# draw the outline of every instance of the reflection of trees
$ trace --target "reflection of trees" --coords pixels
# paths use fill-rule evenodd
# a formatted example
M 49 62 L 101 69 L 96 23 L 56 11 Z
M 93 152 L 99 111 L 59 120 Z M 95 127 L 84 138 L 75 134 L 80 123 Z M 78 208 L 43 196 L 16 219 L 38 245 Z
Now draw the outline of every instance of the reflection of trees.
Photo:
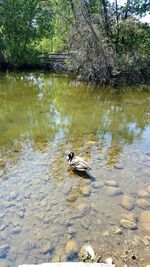
M 103 91 L 91 88 L 84 84 L 71 79 L 66 78 L 62 75 L 54 75 L 40 73 L 28 74 L 8 74 L 2 80 L 0 94 L 1 104 L 0 111 L 1 127 L 0 131 L 2 138 L 2 143 L 8 143 L 13 139 L 26 139 L 24 138 L 34 139 L 35 146 L 41 149 L 46 147 L 48 141 L 57 142 L 62 139 L 66 141 L 60 152 L 64 153 L 67 147 L 78 152 L 81 151 L 87 152 L 87 157 L 89 157 L 94 144 L 98 152 L 102 154 L 104 144 L 109 144 L 108 154 L 107 157 L 108 162 L 116 162 L 124 144 L 132 144 L 135 139 L 141 139 L 143 131 L 148 124 L 149 114 L 149 108 L 148 97 L 146 93 L 132 92 L 128 92 L 116 95 L 113 91 Z

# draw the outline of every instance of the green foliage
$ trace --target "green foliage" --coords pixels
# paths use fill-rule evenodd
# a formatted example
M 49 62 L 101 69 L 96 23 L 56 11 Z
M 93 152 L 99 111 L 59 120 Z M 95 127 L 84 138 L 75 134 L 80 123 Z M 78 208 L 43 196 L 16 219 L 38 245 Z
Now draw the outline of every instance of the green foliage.
M 36 48 L 39 53 L 52 52 L 51 49 L 50 37 L 48 40 L 48 38 L 44 38 L 39 42 L 37 43 Z M 60 38 L 56 35 L 55 34 L 52 41 L 53 43 L 53 52 L 62 52 L 64 49 L 64 42 L 59 39 Z
M 31 61 L 36 56 L 36 52 L 33 47 L 32 43 L 40 39 L 44 36 L 49 34 L 52 28 L 52 12 L 49 7 L 44 5 L 45 1 L 35 0 L 0 0 L 0 18 L 1 40 L 1 44 L 3 48 L 3 52 L 5 60 L 11 64 L 16 65 L 23 64 Z
M 149 64 L 150 60 L 149 53 L 150 29 L 148 25 L 144 25 L 144 24 L 137 21 L 133 18 L 130 17 L 125 20 L 121 20 L 119 24 L 119 33 L 118 48 L 118 52 L 116 56 L 117 61 L 116 62 L 118 66 L 118 70 L 131 70 L 129 71 L 138 70 L 139 72 L 143 69 L 149 68 Z
M 70 51 L 70 54 L 73 55 L 71 61 L 80 74 L 88 80 L 103 81 L 108 83 L 110 79 L 112 70 L 126 71 L 131 70 L 146 71 L 149 67 L 149 54 L 150 28 L 148 24 L 140 23 L 139 18 L 145 16 L 149 10 L 149 0 L 128 0 L 126 4 L 122 6 L 117 6 L 117 1 L 99 0 L 13 0 L 0 0 L 0 64 L 5 61 L 13 66 L 17 66 L 37 62 L 39 53 L 50 52 L 55 52 Z

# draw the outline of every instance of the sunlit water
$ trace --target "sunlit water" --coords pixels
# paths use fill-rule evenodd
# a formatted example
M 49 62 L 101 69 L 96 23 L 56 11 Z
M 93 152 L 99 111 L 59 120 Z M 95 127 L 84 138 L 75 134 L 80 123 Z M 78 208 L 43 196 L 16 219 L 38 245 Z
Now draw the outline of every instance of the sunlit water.
M 143 212 L 150 211 L 150 193 L 147 188 L 150 182 L 150 93 L 128 90 L 121 92 L 110 90 L 103 90 L 88 86 L 67 75 L 46 74 L 37 72 L 38 73 L 6 73 L 0 74 L 0 216 L 0 267 L 16 267 L 20 264 L 27 263 L 39 263 L 53 261 L 79 260 L 77 254 L 82 245 L 89 242 L 99 255 L 103 250 L 106 255 L 111 255 L 118 266 L 124 266 L 121 257 L 126 240 L 131 244 L 143 261 L 139 266 L 144 266 L 150 262 L 150 236 L 149 221 L 146 226 L 141 217 Z M 66 157 L 70 150 L 86 158 L 92 167 L 89 177 L 83 177 L 71 171 L 67 164 Z M 139 220 L 135 222 L 136 226 L 134 230 L 127 229 L 120 225 L 120 221 L 128 213 L 134 213 Z M 125 194 L 132 197 L 133 204 L 129 210 L 122 206 L 122 200 Z M 66 245 L 70 239 L 75 241 L 76 246 L 70 253 Z M 108 179 L 117 183 L 117 187 L 110 187 L 107 183 Z M 147 200 L 143 207 L 138 204 L 141 199 Z M 122 233 L 116 234 L 114 230 L 117 225 Z M 112 196 L 110 191 L 115 188 L 119 191 Z M 83 189 L 87 190 L 84 196 Z

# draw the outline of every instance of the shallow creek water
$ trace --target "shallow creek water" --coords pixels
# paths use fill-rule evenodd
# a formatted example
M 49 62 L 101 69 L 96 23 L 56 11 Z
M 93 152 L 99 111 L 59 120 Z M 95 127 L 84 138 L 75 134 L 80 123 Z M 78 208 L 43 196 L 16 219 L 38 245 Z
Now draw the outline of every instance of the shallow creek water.
M 71 76 L 36 72 L 32 73 L 0 73 L 0 80 L 0 267 L 16 267 L 20 264 L 27 263 L 39 263 L 53 261 L 79 260 L 78 252 L 82 245 L 89 242 L 98 254 L 102 253 L 112 256 L 117 266 L 124 266 L 124 245 L 128 242 L 141 260 L 139 265 L 134 265 L 134 260 L 127 266 L 145 266 L 150 263 L 150 148 L 150 97 L 148 93 L 135 90 L 128 90 L 120 92 L 112 90 L 103 90 L 88 86 Z M 71 171 L 67 164 L 66 157 L 70 150 L 83 157 L 90 163 L 92 169 L 89 176 L 80 175 Z

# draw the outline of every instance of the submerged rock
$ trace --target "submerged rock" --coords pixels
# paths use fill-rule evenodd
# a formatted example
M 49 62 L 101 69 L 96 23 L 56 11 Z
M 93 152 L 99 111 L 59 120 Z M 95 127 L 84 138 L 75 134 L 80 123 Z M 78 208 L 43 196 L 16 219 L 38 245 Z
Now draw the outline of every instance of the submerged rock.
M 17 213 L 18 217 L 22 219 L 24 216 L 24 212 L 22 211 L 20 211 Z
M 122 217 L 122 219 L 128 220 L 136 223 L 138 222 L 138 218 L 136 214 L 134 213 L 127 213 L 126 215 L 125 213 Z
M 92 183 L 93 188 L 98 189 L 104 186 L 104 183 L 100 181 L 96 181 Z
M 150 211 L 143 211 L 141 214 L 140 218 L 141 222 L 141 224 L 144 230 L 148 232 L 150 232 Z
M 79 254 L 79 258 L 83 261 L 90 260 L 94 260 L 95 258 L 95 253 L 93 249 L 89 244 L 86 244 L 82 246 L 80 250 L 78 256 Z
M 150 192 L 150 186 L 149 184 L 146 188 L 146 190 L 149 194 Z
M 139 201 L 138 199 L 136 203 L 138 206 L 139 207 L 143 209 L 146 209 L 150 207 L 150 203 L 145 199 L 139 199 Z
M 116 181 L 112 180 L 107 180 L 105 183 L 106 186 L 117 187 L 118 187 L 118 183 Z
M 114 234 L 120 234 L 118 235 L 122 234 L 122 232 L 121 228 L 117 226 L 113 226 L 111 229 L 111 233 Z
M 56 250 L 56 251 L 53 257 L 52 262 L 60 262 L 64 261 L 65 263 L 66 259 L 64 256 L 66 256 L 63 254 L 65 254 L 63 250 L 64 249 L 59 248 L 61 249 Z
M 125 195 L 122 200 L 122 207 L 130 211 L 131 210 L 133 209 L 135 205 L 135 201 L 134 198 L 128 195 Z
M 76 242 L 73 240 L 69 240 L 66 245 L 66 249 L 65 247 L 66 252 L 68 255 L 74 253 L 78 251 L 78 247 Z
M 84 196 L 89 196 L 91 192 L 90 187 L 88 185 L 84 185 L 84 186 L 79 187 L 79 193 L 83 195 Z
M 77 200 L 78 196 L 78 194 L 74 192 L 73 192 L 69 194 L 66 199 L 68 202 L 73 202 Z
M 83 212 L 88 210 L 89 208 L 89 206 L 85 203 L 81 203 L 75 207 L 76 210 L 80 212 Z
M 8 253 L 10 249 L 9 245 L 6 244 L 2 245 L 0 243 L 0 258 L 6 258 Z
M 142 189 L 138 191 L 138 196 L 143 198 L 144 197 L 149 197 L 149 194 L 146 190 Z
M 53 248 L 51 242 L 47 242 L 46 244 L 42 246 L 42 253 L 45 254 L 49 254 L 47 253 L 51 254 L 53 250 Z
M 22 228 L 19 226 L 15 227 L 14 227 L 11 233 L 14 235 L 19 234 L 21 232 Z
M 40 221 L 43 221 L 45 216 L 44 214 L 40 213 L 37 215 L 37 219 Z
M 113 187 L 109 187 L 106 191 L 107 194 L 111 196 L 117 196 L 123 194 L 123 193 L 119 188 Z
M 120 163 L 115 163 L 114 166 L 115 169 L 122 170 L 123 169 L 123 165 Z
M 120 221 L 120 225 L 124 227 L 126 229 L 132 230 L 136 230 L 137 228 L 137 224 L 135 222 L 124 219 L 121 219 Z

